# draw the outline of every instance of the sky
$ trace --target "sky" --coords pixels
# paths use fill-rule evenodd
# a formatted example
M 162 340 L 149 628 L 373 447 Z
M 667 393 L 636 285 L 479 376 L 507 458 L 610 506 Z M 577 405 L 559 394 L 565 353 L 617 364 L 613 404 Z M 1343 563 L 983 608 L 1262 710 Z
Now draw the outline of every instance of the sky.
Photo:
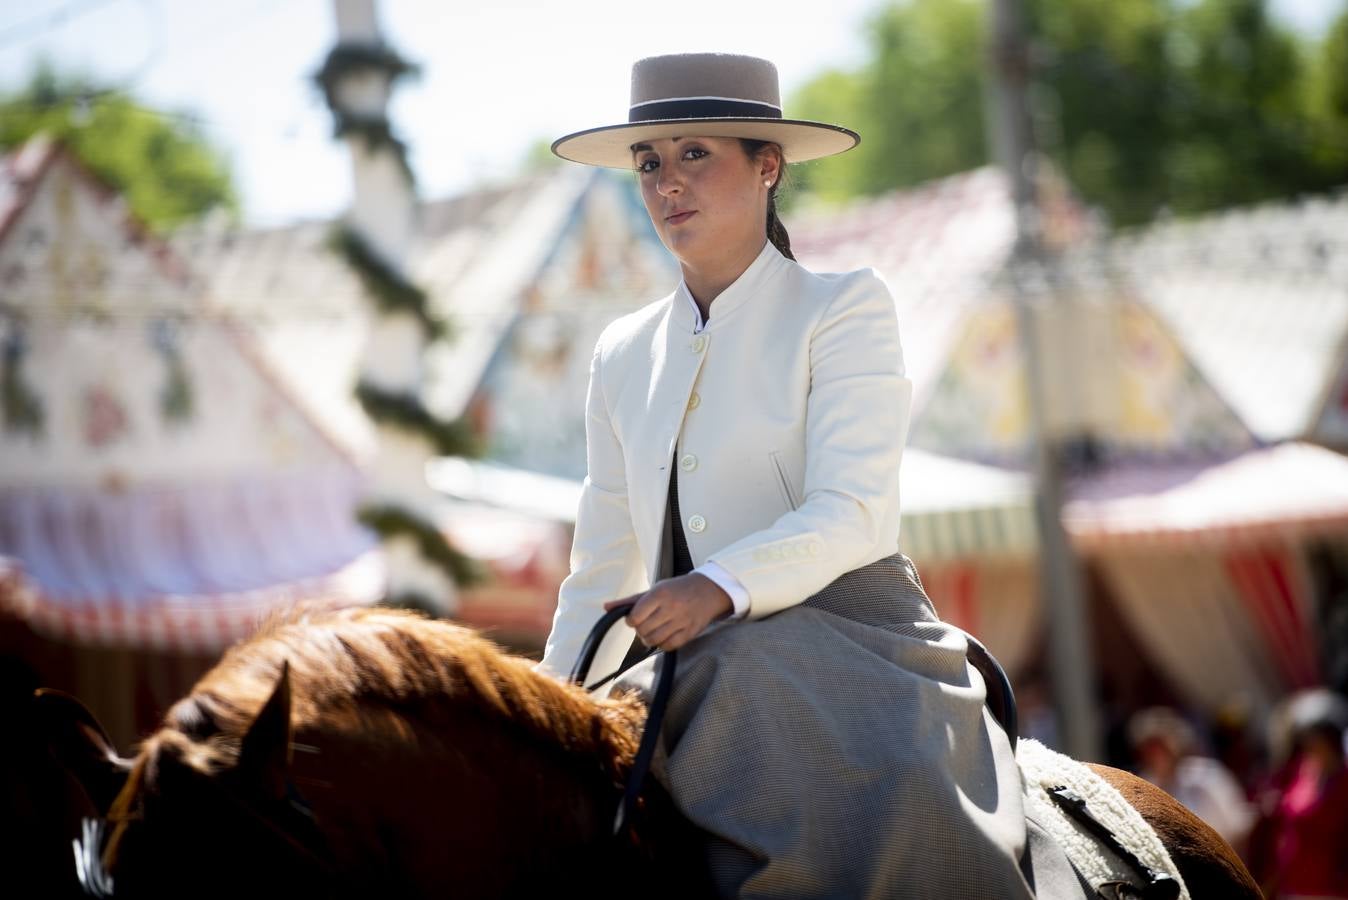
M 423 67 L 420 79 L 402 83 L 390 108 L 394 127 L 408 144 L 421 195 L 431 199 L 511 175 L 531 145 L 571 131 L 626 119 L 631 62 L 645 55 L 698 50 L 746 53 L 770 58 L 778 67 L 784 97 L 823 69 L 855 67 L 865 56 L 864 24 L 878 0 L 777 0 L 767 3 L 738 0 L 578 0 L 375 0 L 387 42 Z M 226 154 L 240 192 L 245 222 L 260 226 L 338 215 L 350 200 L 350 170 L 345 150 L 331 138 L 332 119 L 311 78 L 335 39 L 334 0 L 13 0 L 0 4 L 0 91 L 22 85 L 39 59 L 127 88 L 150 106 L 196 115 L 212 142 Z M 1276 12 L 1293 27 L 1314 34 L 1347 0 L 1272 0 Z

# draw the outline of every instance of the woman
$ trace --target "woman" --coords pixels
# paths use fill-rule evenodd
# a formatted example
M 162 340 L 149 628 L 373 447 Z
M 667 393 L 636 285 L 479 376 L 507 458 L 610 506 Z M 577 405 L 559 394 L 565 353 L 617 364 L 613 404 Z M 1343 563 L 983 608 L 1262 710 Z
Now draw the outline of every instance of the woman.
M 1290 751 L 1258 798 L 1264 814 L 1251 841 L 1251 870 L 1259 877 L 1266 896 L 1292 900 L 1324 898 L 1348 898 L 1348 765 L 1345 758 L 1345 737 L 1348 733 L 1348 706 L 1343 697 L 1327 689 L 1311 689 L 1295 695 L 1286 705 L 1290 729 Z
M 571 559 L 541 666 L 562 678 L 571 670 L 584 638 L 606 607 L 635 599 L 626 626 L 613 629 L 592 666 L 597 675 L 617 669 L 633 644 L 683 652 L 656 768 L 683 812 L 709 833 L 712 871 L 726 896 L 1030 896 L 1017 864 L 1025 839 L 1017 775 L 1008 742 L 983 710 L 983 682 L 965 662 L 965 636 L 939 622 L 899 547 L 899 463 L 908 425 L 911 383 L 905 378 L 894 303 L 884 283 L 870 269 L 837 275 L 813 274 L 796 263 L 773 204 L 786 164 L 845 151 L 860 139 L 844 127 L 782 118 L 775 67 L 765 60 L 719 53 L 645 58 L 634 65 L 629 122 L 567 135 L 553 144 L 555 154 L 580 163 L 633 169 L 654 228 L 680 265 L 683 277 L 674 293 L 609 325 L 594 347 L 586 408 L 587 464 Z

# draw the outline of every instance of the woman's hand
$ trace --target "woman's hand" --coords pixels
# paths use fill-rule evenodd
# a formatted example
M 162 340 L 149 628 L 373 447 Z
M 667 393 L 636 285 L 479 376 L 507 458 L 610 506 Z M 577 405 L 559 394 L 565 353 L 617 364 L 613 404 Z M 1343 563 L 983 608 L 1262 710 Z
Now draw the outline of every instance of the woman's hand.
M 699 634 L 710 622 L 732 613 L 733 605 L 728 594 L 710 579 L 698 572 L 691 572 L 685 575 L 662 580 L 646 592 L 604 603 L 605 610 L 635 600 L 636 604 L 626 617 L 627 622 L 634 628 L 644 645 L 674 651 Z

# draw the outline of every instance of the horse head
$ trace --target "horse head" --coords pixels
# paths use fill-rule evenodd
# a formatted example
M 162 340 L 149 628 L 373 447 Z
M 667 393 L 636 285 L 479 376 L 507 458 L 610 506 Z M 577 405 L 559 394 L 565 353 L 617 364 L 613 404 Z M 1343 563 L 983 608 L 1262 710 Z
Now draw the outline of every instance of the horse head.
M 251 893 L 333 896 L 335 868 L 323 838 L 289 777 L 291 754 L 291 685 L 288 665 L 283 664 L 270 695 L 241 737 L 234 765 L 223 765 L 204 754 L 185 732 L 166 728 L 145 741 L 135 759 L 118 758 L 98 721 L 75 697 L 44 689 L 38 695 L 52 750 L 86 789 L 103 819 L 86 821 L 81 838 L 75 842 L 78 874 L 87 894 L 100 897 L 236 897 Z M 190 698 L 169 714 L 187 729 L 210 733 L 214 727 Z

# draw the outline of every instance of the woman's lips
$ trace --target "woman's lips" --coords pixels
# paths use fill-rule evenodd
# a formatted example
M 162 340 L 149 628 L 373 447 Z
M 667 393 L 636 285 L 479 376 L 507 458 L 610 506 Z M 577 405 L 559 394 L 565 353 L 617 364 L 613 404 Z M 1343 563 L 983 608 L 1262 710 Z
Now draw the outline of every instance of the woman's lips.
M 666 217 L 666 222 L 671 225 L 677 225 L 683 223 L 696 214 L 696 210 L 678 212 L 670 216 Z

